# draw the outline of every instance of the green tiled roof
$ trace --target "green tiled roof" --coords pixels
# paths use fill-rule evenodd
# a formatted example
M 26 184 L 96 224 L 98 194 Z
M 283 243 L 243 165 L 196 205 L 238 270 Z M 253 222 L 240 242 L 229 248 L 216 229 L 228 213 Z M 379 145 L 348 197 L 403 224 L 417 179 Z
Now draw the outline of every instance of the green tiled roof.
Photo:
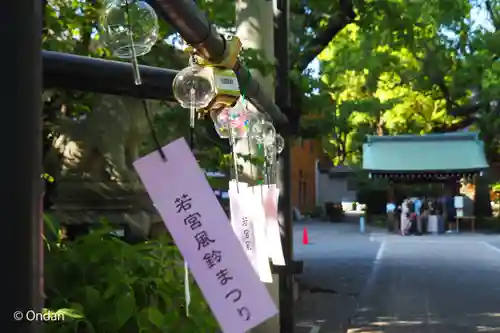
M 447 171 L 479 171 L 488 168 L 488 164 L 486 160 L 482 141 L 478 139 L 477 133 L 450 133 L 446 134 L 410 135 L 386 136 L 367 136 L 366 142 L 363 146 L 363 169 L 373 172 L 390 172 L 394 173 L 434 171 L 438 172 Z

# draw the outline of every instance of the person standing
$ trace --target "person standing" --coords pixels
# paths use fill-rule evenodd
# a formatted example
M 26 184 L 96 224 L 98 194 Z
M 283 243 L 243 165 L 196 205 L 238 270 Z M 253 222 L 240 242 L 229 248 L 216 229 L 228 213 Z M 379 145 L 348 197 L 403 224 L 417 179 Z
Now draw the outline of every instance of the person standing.
M 422 203 L 420 211 L 420 228 L 419 232 L 425 234 L 427 233 L 428 229 L 428 223 L 430 212 L 431 205 L 430 200 L 429 198 L 425 197 L 424 197 L 422 201 Z
M 415 214 L 416 230 L 417 231 L 416 233 L 417 235 L 421 235 L 423 230 L 422 229 L 421 211 L 422 207 L 422 200 L 418 197 L 416 197 L 413 201 Z
M 446 197 L 445 204 L 445 209 L 446 221 L 448 225 L 448 231 L 446 232 L 452 232 L 456 231 L 456 210 L 454 204 L 454 197 L 450 195 Z
M 402 202 L 400 202 L 396 207 L 394 213 L 394 232 L 397 233 L 398 233 L 401 228 L 401 220 L 402 206 Z
M 393 230 L 395 226 L 395 213 L 396 205 L 391 201 L 386 204 L 387 221 L 388 221 L 387 227 L 388 225 L 388 230 L 389 232 L 393 231 Z
M 405 236 L 406 235 L 410 224 L 409 215 L 410 214 L 408 204 L 408 199 L 405 199 L 401 205 L 400 225 L 401 236 Z

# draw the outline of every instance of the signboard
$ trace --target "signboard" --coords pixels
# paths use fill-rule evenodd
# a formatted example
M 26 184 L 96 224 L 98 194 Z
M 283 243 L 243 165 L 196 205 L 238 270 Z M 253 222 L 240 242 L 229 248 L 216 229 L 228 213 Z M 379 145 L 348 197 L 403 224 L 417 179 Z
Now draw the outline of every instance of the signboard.
M 454 207 L 457 209 L 463 209 L 464 207 L 464 198 L 461 196 L 455 196 L 454 199 Z
M 226 333 L 244 333 L 266 320 L 276 315 L 278 311 L 265 286 L 259 279 L 236 237 L 228 220 L 203 172 L 199 167 L 185 140 L 181 138 L 162 148 L 168 161 L 164 162 L 156 151 L 134 162 L 134 166 L 147 191 L 184 258 L 188 263 L 192 273 L 214 315 L 218 321 L 222 331 Z

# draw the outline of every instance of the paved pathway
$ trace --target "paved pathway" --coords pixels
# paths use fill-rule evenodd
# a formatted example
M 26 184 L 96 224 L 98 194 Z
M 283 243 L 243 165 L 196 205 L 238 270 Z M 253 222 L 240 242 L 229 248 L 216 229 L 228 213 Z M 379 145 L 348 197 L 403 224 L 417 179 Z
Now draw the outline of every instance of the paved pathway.
M 408 237 L 389 235 L 381 230 L 372 230 L 368 235 L 359 235 L 356 226 L 324 223 L 320 224 L 314 223 L 308 227 L 311 245 L 304 246 L 300 244 L 301 226 L 296 226 L 296 257 L 305 260 L 305 272 L 301 279 L 304 289 L 302 299 L 297 307 L 297 323 L 300 327 L 295 333 L 377 333 L 381 332 L 396 333 L 430 332 L 443 333 L 500 332 L 500 236 L 482 235 L 455 235 Z

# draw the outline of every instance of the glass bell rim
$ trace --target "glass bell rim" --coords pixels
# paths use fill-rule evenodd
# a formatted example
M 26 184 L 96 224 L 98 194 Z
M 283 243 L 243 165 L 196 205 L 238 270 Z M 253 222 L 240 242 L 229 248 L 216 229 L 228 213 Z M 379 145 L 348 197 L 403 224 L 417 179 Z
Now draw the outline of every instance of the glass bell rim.
M 135 43 L 133 47 L 135 50 L 135 54 L 131 52 L 132 46 L 130 45 L 124 45 L 119 47 L 112 51 L 113 55 L 116 57 L 123 59 L 129 59 L 133 58 L 134 55 L 138 57 L 146 54 L 150 52 L 152 48 L 152 44 L 151 46 L 145 44 L 139 43 Z M 125 53 L 124 50 L 128 50 Z

